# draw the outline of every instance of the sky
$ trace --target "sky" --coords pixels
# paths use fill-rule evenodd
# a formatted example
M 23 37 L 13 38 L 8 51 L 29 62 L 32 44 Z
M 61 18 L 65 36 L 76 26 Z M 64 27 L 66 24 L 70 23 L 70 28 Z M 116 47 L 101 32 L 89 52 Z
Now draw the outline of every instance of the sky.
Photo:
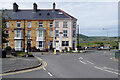
M 19 5 L 19 9 L 31 9 L 33 8 L 33 4 L 35 1 L 38 5 L 38 8 L 41 9 L 48 9 L 52 8 L 52 3 L 54 2 L 56 3 L 56 7 L 57 9 L 61 9 L 78 19 L 77 24 L 79 25 L 80 29 L 80 33 L 89 36 L 107 36 L 107 32 L 109 37 L 116 36 L 118 36 L 118 1 L 116 0 L 85 0 L 66 0 L 68 1 L 62 0 L 31 0 L 0 0 L 0 9 L 4 8 L 5 9 L 11 9 L 14 7 L 12 6 L 13 2 L 15 2 Z

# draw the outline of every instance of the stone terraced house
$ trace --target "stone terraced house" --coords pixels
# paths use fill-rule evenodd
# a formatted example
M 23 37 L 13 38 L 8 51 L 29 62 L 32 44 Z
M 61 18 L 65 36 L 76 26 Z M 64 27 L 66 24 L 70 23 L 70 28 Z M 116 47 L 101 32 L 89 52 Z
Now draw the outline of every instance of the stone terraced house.
M 77 19 L 60 9 L 55 9 L 55 3 L 53 3 L 53 9 L 38 9 L 36 3 L 33 4 L 33 9 L 21 9 L 17 8 L 20 7 L 15 3 L 13 3 L 13 9 L 9 9 L 4 13 L 9 15 L 4 15 L 4 16 L 6 20 L 6 35 L 8 35 L 7 41 L 8 41 L 7 43 L 3 44 L 3 47 L 11 46 L 11 48 L 16 50 L 17 51 L 22 51 L 27 49 L 27 40 L 28 42 L 28 47 L 34 47 L 34 46 L 38 49 L 42 50 L 47 49 L 53 49 L 56 45 L 56 49 L 60 51 L 62 51 L 62 49 L 68 48 L 75 49 L 76 47 L 76 29 Z M 10 18 L 7 17 L 9 16 Z

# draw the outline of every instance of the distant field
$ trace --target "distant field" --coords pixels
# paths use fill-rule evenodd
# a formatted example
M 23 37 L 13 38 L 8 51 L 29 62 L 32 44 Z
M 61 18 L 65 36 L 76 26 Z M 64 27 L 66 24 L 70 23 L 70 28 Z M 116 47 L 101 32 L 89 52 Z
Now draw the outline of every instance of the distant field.
M 79 46 L 86 47 L 86 46 L 91 47 L 103 46 L 101 45 L 105 46 L 109 46 L 112 48 L 118 48 L 118 38 L 116 37 L 103 37 L 105 36 L 97 37 L 90 37 L 80 34 L 79 42 Z M 77 45 L 78 45 L 78 44 L 77 43 Z M 108 45 L 108 44 L 109 44 L 110 45 Z

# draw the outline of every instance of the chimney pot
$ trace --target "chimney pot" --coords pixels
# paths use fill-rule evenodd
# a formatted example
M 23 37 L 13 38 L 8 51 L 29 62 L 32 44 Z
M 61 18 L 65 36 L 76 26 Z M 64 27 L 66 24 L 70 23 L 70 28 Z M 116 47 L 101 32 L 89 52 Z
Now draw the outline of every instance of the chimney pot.
M 55 7 L 56 5 L 54 1 L 53 6 L 53 10 L 55 10 Z
M 37 12 L 37 4 L 35 2 L 33 5 L 33 12 Z
M 18 11 L 18 7 L 19 7 L 14 1 L 13 6 L 13 12 L 17 12 Z

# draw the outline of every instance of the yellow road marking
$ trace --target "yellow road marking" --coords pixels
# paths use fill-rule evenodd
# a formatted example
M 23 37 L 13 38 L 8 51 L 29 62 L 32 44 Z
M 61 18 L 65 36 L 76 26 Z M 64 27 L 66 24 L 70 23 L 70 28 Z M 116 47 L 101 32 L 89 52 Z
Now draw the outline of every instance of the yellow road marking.
M 35 56 L 35 58 L 37 58 L 41 63 L 42 61 L 42 66 L 35 68 L 26 70 L 15 72 L 8 73 L 2 74 L 0 74 L 0 76 L 12 75 L 15 74 L 28 72 L 41 69 L 47 66 L 47 63 L 40 58 Z

